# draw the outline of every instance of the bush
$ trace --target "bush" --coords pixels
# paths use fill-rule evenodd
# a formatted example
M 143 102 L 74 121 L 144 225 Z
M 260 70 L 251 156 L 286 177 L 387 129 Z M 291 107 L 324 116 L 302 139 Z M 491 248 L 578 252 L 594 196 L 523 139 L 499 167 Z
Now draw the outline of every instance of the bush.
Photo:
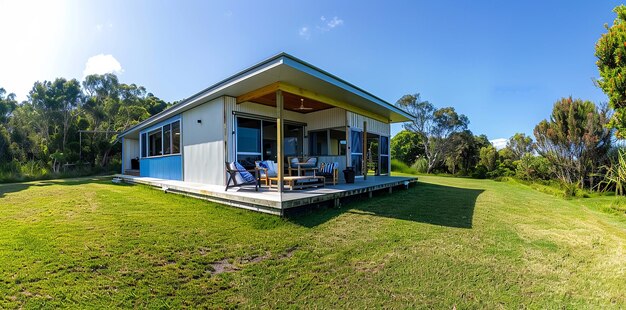
M 416 174 L 416 170 L 413 169 L 401 161 L 396 159 L 392 159 L 391 162 L 391 171 L 396 172 L 408 174 Z
M 539 156 L 534 156 L 530 154 L 526 154 L 517 162 L 517 166 L 515 176 L 523 180 L 549 180 L 551 177 L 550 167 L 550 163 L 545 157 Z
M 92 167 L 88 165 L 76 166 L 66 171 L 54 172 L 50 169 L 49 165 L 41 161 L 29 161 L 22 163 L 15 160 L 10 162 L 0 164 L 0 183 L 20 182 L 38 180 L 42 180 L 56 178 L 64 178 L 86 176 L 105 173 L 116 172 L 120 171 L 121 165 L 119 161 L 113 161 L 109 166 L 104 168 L 100 167 Z
M 471 175 L 472 178 L 480 179 L 484 179 L 487 177 L 488 169 L 484 165 L 480 164 L 476 166 L 476 167 L 474 170 Z
M 428 169 L 428 161 L 424 158 L 418 158 L 412 166 L 411 164 L 411 169 L 419 173 L 427 173 Z

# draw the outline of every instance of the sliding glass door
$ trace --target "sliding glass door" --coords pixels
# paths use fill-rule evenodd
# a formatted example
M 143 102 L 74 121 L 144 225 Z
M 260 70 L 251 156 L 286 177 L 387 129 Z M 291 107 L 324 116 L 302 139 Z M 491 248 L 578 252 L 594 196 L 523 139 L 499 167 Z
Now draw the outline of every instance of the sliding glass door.
M 238 162 L 248 169 L 255 168 L 255 161 L 268 160 L 277 161 L 277 127 L 275 121 L 245 117 L 236 117 L 236 154 Z M 284 156 L 297 156 L 302 154 L 303 135 L 303 125 L 285 124 L 284 139 Z
M 237 129 L 236 133 L 237 139 L 237 161 L 245 167 L 248 168 L 252 168 L 255 166 L 254 162 L 258 160 L 262 160 L 261 145 L 261 121 L 259 120 L 244 118 L 237 118 Z
M 355 170 L 355 174 L 358 176 L 363 174 L 362 168 L 363 160 L 363 132 L 354 130 L 351 130 L 350 134 L 351 148 L 351 164 Z

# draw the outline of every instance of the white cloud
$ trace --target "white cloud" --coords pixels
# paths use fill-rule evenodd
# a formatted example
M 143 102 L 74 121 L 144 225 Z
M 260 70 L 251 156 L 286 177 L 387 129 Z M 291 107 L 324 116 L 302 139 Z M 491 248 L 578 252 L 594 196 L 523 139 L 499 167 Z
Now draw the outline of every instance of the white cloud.
M 503 138 L 500 138 L 496 139 L 490 140 L 491 144 L 498 150 L 505 148 L 509 139 Z
M 326 18 L 325 16 L 320 16 L 320 22 L 316 23 L 315 27 L 313 28 L 317 34 L 327 32 L 331 30 L 344 24 L 343 20 L 336 16 L 331 19 Z M 299 35 L 304 38 L 309 39 L 312 34 L 311 30 L 308 26 L 304 26 L 299 29 Z
M 83 72 L 83 77 L 94 74 L 117 73 L 122 73 L 123 71 L 121 64 L 111 55 L 98 54 L 100 55 L 93 56 L 88 59 L 85 65 L 85 68 Z
M 300 28 L 299 33 L 299 35 L 306 38 L 306 39 L 310 38 L 310 31 L 308 27 L 304 26 L 305 27 Z
M 336 27 L 342 25 L 344 21 L 336 16 L 325 24 L 331 29 Z M 325 19 L 322 15 L 323 20 L 325 20 Z

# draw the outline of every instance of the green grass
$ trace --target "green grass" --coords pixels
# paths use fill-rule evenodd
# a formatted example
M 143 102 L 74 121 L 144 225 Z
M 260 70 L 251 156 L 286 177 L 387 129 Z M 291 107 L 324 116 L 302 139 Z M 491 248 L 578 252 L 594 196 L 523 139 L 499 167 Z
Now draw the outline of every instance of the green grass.
M 480 308 L 618 308 L 626 306 L 626 216 L 618 212 L 607 212 L 615 199 L 610 197 L 564 200 L 532 189 L 523 184 L 446 177 L 420 176 L 420 183 L 413 188 L 352 203 L 339 209 L 316 210 L 296 218 L 285 219 L 232 208 L 161 192 L 141 186 L 115 185 L 108 180 L 85 179 L 0 185 L 0 308 L 102 308 L 121 307 L 178 308 L 182 307 L 339 308 Z M 223 266 L 230 272 L 214 273 Z

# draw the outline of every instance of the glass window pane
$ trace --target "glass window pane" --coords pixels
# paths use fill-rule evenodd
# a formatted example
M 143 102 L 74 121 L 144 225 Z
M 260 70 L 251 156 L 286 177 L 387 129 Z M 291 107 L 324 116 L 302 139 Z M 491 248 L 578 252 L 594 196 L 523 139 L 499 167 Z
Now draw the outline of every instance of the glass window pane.
M 237 151 L 242 152 L 261 153 L 261 121 L 257 120 L 242 118 L 238 118 L 237 125 Z
M 351 152 L 353 153 L 362 154 L 363 144 L 362 136 L 362 132 L 356 131 L 351 131 Z
M 171 124 L 172 140 L 172 154 L 179 154 L 180 152 L 180 144 L 181 138 L 180 125 L 180 121 L 177 121 Z
M 380 169 L 380 174 L 387 174 L 389 173 L 388 169 L 389 165 L 389 156 L 381 156 L 380 159 L 380 164 L 379 171 Z
M 141 156 L 142 158 L 147 156 L 147 134 L 145 133 L 144 132 L 141 136 Z
M 355 175 L 362 175 L 362 155 L 352 155 L 351 158 L 352 162 L 352 166 L 353 166 L 355 171 Z
M 385 136 L 381 136 L 380 139 L 380 154 L 383 155 L 388 155 L 389 153 L 389 138 Z
M 321 131 L 309 131 L 309 154 L 319 156 L 329 155 L 328 150 L 328 143 L 327 130 Z
M 237 157 L 237 161 L 244 167 L 249 170 L 251 170 L 255 168 L 255 161 L 260 161 L 261 159 L 261 155 L 250 155 L 238 154 Z
M 163 145 L 164 153 L 165 155 L 170 154 L 171 154 L 171 126 L 172 125 L 168 124 L 164 126 L 163 127 Z
M 329 155 L 337 156 L 338 155 L 346 155 L 346 135 L 344 130 L 332 129 L 330 131 L 330 146 Z
M 294 125 L 285 125 L 284 139 L 284 156 L 296 156 L 302 154 L 302 139 L 303 127 Z
M 157 156 L 162 155 L 162 130 L 163 129 L 159 128 L 148 134 L 149 148 L 149 156 Z

